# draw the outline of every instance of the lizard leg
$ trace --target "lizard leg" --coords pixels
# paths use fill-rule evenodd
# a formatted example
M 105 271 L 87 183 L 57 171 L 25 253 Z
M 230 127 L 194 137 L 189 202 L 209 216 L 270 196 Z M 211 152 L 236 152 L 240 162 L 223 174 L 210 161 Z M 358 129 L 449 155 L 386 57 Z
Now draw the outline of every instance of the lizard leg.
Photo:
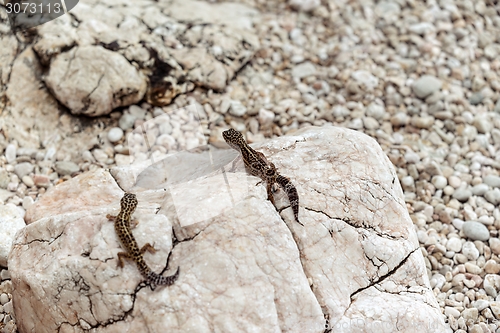
M 268 198 L 271 202 L 273 205 L 274 207 L 275 205 L 275 203 L 272 191 L 272 185 L 273 185 L 272 183 L 268 181 L 267 184 L 267 190 Z
M 241 160 L 241 156 L 240 153 L 234 161 L 233 159 L 231 170 L 230 168 L 230 172 L 234 172 L 235 168 L 236 168 L 236 164 Z
M 106 217 L 109 221 L 114 222 L 116 220 L 116 216 L 109 214 L 107 214 Z
M 136 219 L 130 221 L 130 226 L 132 229 L 137 227 L 137 226 L 139 223 L 140 222 Z
M 143 254 L 147 251 L 147 252 L 154 253 L 156 252 L 156 250 L 150 243 L 146 243 L 140 250 L 140 253 Z
M 118 255 L 119 262 L 118 265 L 121 268 L 123 268 L 125 259 L 131 260 L 129 259 L 131 259 L 130 255 L 126 252 L 119 252 Z

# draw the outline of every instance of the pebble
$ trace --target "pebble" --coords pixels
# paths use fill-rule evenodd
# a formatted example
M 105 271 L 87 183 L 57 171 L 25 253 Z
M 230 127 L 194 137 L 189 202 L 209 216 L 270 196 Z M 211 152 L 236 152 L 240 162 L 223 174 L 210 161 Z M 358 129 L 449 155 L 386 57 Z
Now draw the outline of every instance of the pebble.
M 496 263 L 496 261 L 491 259 L 486 262 L 483 268 L 486 273 L 491 274 L 498 274 L 500 271 L 500 264 Z
M 9 271 L 6 269 L 5 269 L 1 271 L 0 275 L 1 281 L 6 280 L 11 278 L 10 275 Z
M 423 99 L 437 91 L 439 91 L 442 85 L 442 81 L 431 75 L 425 75 L 415 81 L 412 86 L 413 91 L 417 97 Z
M 477 240 L 486 241 L 490 238 L 490 234 L 486 226 L 481 223 L 474 221 L 468 221 L 463 224 L 462 230 L 465 236 L 473 240 Z
M 471 190 L 472 194 L 479 196 L 483 196 L 488 190 L 489 188 L 487 184 L 481 183 L 483 184 L 478 184 L 472 187 Z
M 371 117 L 378 120 L 382 120 L 386 112 L 383 106 L 376 103 L 372 103 L 368 105 L 366 109 L 366 115 L 369 117 Z
M 132 128 L 136 120 L 136 117 L 128 113 L 124 113 L 120 118 L 118 124 L 120 128 L 124 131 Z
M 453 194 L 453 198 L 454 198 L 461 202 L 465 202 L 471 197 L 472 193 L 470 190 L 466 189 L 462 189 L 458 188 L 460 189 L 456 189 Z
M 490 133 L 493 128 L 493 123 L 490 121 L 485 117 L 476 117 L 473 123 L 479 133 L 484 133 L 482 134 Z M 481 102 L 479 100 L 479 103 L 475 103 L 478 104 Z M 472 103 L 471 103 L 471 104 L 475 105 Z M 482 102 L 482 97 L 481 100 Z
M 2 293 L 0 296 L 0 303 L 1 305 L 5 305 L 9 300 L 9 298 L 7 294 L 6 293 Z
M 500 202 L 500 190 L 499 188 L 495 188 L 495 189 L 487 191 L 484 195 L 484 198 L 489 202 L 494 205 L 498 205 Z
M 458 318 L 460 316 L 460 312 L 456 309 L 452 307 L 446 306 L 444 312 L 446 316 L 450 316 L 450 315 L 454 317 L 454 318 Z
M 269 126 L 273 123 L 275 116 L 275 114 L 271 111 L 262 108 L 259 110 L 258 119 L 260 125 L 264 127 Z
M 292 76 L 300 79 L 306 77 L 311 76 L 316 74 L 316 70 L 315 65 L 310 62 L 305 62 L 303 63 L 298 65 L 292 68 Z
M 479 256 L 480 255 L 479 251 L 473 242 L 467 241 L 462 246 L 462 254 L 466 256 L 468 260 L 476 260 Z
M 443 189 L 445 188 L 447 184 L 447 180 L 446 177 L 439 175 L 437 175 L 432 177 L 432 183 L 436 188 L 437 189 Z
M 35 174 L 33 177 L 34 184 L 38 187 L 42 187 L 46 188 L 50 186 L 51 182 L 49 177 L 45 175 L 41 175 Z
M 483 183 L 491 187 L 499 187 L 500 189 L 500 176 L 490 175 L 486 175 L 488 176 L 483 177 Z
M 145 110 L 139 106 L 135 105 L 130 105 L 128 111 L 129 113 L 137 119 L 143 120 L 144 119 L 145 119 L 146 114 L 146 110 Z
M 489 307 L 489 302 L 487 300 L 482 299 L 475 301 L 471 305 L 479 311 L 481 311 Z
M 446 248 L 451 251 L 458 252 L 460 252 L 462 248 L 462 243 L 460 239 L 458 238 L 453 237 L 448 240 L 446 244 Z
M 124 132 L 121 127 L 114 127 L 110 129 L 107 136 L 109 141 L 113 143 L 120 141 L 123 138 Z
M 462 311 L 462 316 L 465 320 L 469 320 L 476 321 L 478 317 L 478 309 L 476 308 L 467 308 Z
M 16 157 L 16 146 L 12 144 L 8 144 L 5 150 L 5 156 L 8 163 L 12 163 L 15 161 Z
M 497 237 L 493 237 L 489 239 L 489 246 L 492 252 L 497 255 L 500 255 L 500 239 L 496 238 Z
M 20 178 L 21 178 L 25 176 L 34 171 L 34 167 L 31 163 L 27 162 L 22 162 L 24 163 L 20 163 L 14 166 L 14 173 Z
M 59 161 L 55 163 L 54 167 L 56 172 L 61 176 L 70 175 L 78 171 L 79 171 L 79 166 L 73 162 L 69 161 Z
M 8 172 L 5 170 L 0 170 L 0 188 L 5 189 L 6 189 L 10 181 L 10 177 Z
M 22 177 L 22 182 L 29 188 L 34 186 L 34 183 L 33 178 L 27 175 Z
M 232 100 L 230 104 L 230 106 L 229 113 L 234 116 L 239 117 L 241 117 L 246 114 L 247 110 L 246 106 L 244 106 L 241 102 L 236 100 Z
M 34 201 L 30 196 L 25 196 L 23 199 L 22 203 L 22 207 L 26 210 L 30 208 L 33 205 Z
M 497 290 L 500 289 L 500 276 L 496 274 L 486 274 L 483 281 L 483 286 L 486 293 L 494 298 L 496 298 L 498 294 Z M 490 303 L 490 307 L 491 309 L 491 305 Z

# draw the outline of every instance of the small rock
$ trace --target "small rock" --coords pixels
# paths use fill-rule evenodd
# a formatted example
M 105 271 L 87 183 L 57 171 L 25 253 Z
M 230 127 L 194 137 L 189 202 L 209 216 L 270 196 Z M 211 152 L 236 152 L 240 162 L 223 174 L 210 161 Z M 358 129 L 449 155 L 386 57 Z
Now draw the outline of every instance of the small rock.
M 375 119 L 379 120 L 383 119 L 384 116 L 386 112 L 383 106 L 375 103 L 370 103 L 366 109 L 366 115 Z
M 390 121 L 393 126 L 397 127 L 406 126 L 409 122 L 409 118 L 407 114 L 403 112 L 398 112 L 390 118 Z
M 34 175 L 33 179 L 36 186 L 38 187 L 42 187 L 46 188 L 50 186 L 51 182 L 49 177 L 45 175 Z
M 359 85 L 363 86 L 367 89 L 365 90 L 371 91 L 377 87 L 379 82 L 378 78 L 372 74 L 368 71 L 364 70 L 357 70 L 352 73 L 351 76 L 354 80 L 358 82 Z
M 289 3 L 290 7 L 298 11 L 302 11 L 307 12 L 311 11 L 315 9 L 321 5 L 321 1 L 319 0 L 290 0 Z
M 292 76 L 297 78 L 301 78 L 314 75 L 316 74 L 316 69 L 314 65 L 310 62 L 305 62 L 296 66 L 292 69 Z
M 491 187 L 499 187 L 500 189 L 500 176 L 490 175 L 488 175 L 483 178 L 483 183 Z
M 435 118 L 431 116 L 424 116 L 420 117 L 413 117 L 411 123 L 414 126 L 418 128 L 424 129 L 428 129 L 429 128 L 434 124 L 435 120 Z
M 379 126 L 379 124 L 377 120 L 371 117 L 364 117 L 363 120 L 364 128 L 368 130 L 377 129 Z
M 500 202 L 500 190 L 499 188 L 495 188 L 495 189 L 487 191 L 484 195 L 484 198 L 489 202 L 494 205 L 498 205 Z
M 466 256 L 468 260 L 476 260 L 479 256 L 479 250 L 478 250 L 473 242 L 468 241 L 464 243 L 462 247 L 462 254 Z
M 113 143 L 120 141 L 123 137 L 124 134 L 123 130 L 119 127 L 114 127 L 110 129 L 107 136 L 109 141 Z
M 448 240 L 446 244 L 446 248 L 451 251 L 458 252 L 460 252 L 462 248 L 462 243 L 460 239 L 455 237 L 453 237 Z
M 229 113 L 237 117 L 241 117 L 246 114 L 247 110 L 247 109 L 240 101 L 232 100 L 230 104 L 230 106 Z
M 474 264 L 469 262 L 468 262 L 464 264 L 466 271 L 473 274 L 480 274 L 481 272 L 481 268 Z
M 466 189 L 456 189 L 454 193 L 453 194 L 453 198 L 454 198 L 461 202 L 465 202 L 469 199 L 472 194 L 472 193 L 470 190 Z
M 478 184 L 472 187 L 471 190 L 472 194 L 479 196 L 483 196 L 488 190 L 488 188 L 489 188 L 487 184 L 481 183 L 483 184 Z
M 463 224 L 462 231 L 464 232 L 465 236 L 473 240 L 477 240 L 486 241 L 490 238 L 490 235 L 488 229 L 481 223 L 474 221 L 468 221 Z
M 489 246 L 493 253 L 497 255 L 500 255 L 500 239 L 499 239 L 495 237 L 489 239 Z
M 0 169 L 0 188 L 5 189 L 6 189 L 10 181 L 10 177 L 8 172 L 6 170 L 2 169 L 1 171 Z
M 33 198 L 29 197 L 31 196 L 26 196 L 25 198 L 24 196 L 22 203 L 22 207 L 26 210 L 32 206 L 34 202 Z
M 273 123 L 275 116 L 274 112 L 262 108 L 259 110 L 258 119 L 260 125 L 264 127 L 269 126 Z
M 20 178 L 21 178 L 30 173 L 34 170 L 34 166 L 31 163 L 27 162 L 22 162 L 24 163 L 20 163 L 14 166 L 14 173 Z
M 442 85 L 442 81 L 433 76 L 428 75 L 424 75 L 413 83 L 412 88 L 416 96 L 423 99 L 437 91 L 439 91 Z
M 476 308 L 467 308 L 462 311 L 462 316 L 466 321 L 469 320 L 476 321 L 478 317 L 478 309 Z
M 498 294 L 498 290 L 500 289 L 500 276 L 496 274 L 488 274 L 484 276 L 483 284 L 484 290 L 485 290 L 487 294 L 495 298 L 496 298 Z M 490 309 L 492 304 L 490 302 Z
M 23 176 L 22 179 L 23 183 L 29 188 L 34 186 L 34 182 L 32 178 L 33 177 L 31 177 L 27 175 L 25 176 Z
M 452 224 L 454 225 L 456 229 L 461 230 L 463 226 L 464 222 L 464 221 L 456 218 L 452 220 Z
M 437 189 L 442 189 L 447 185 L 447 181 L 446 177 L 439 175 L 435 175 L 437 176 L 433 176 L 431 181 L 432 183 L 436 188 Z
M 487 300 L 481 299 L 472 303 L 472 306 L 478 310 L 478 311 L 482 311 L 483 310 L 489 306 L 489 302 Z
M 0 276 L 1 280 L 4 281 L 2 280 L 7 280 L 11 278 L 10 275 L 9 271 L 6 269 L 5 269 L 1 271 Z
M 73 162 L 69 161 L 59 161 L 57 162 L 56 162 L 54 167 L 56 172 L 61 176 L 68 175 L 70 175 L 78 171 L 79 171 L 79 169 L 78 165 Z
M 6 293 L 2 293 L 0 296 L 0 304 L 2 305 L 6 304 L 9 300 L 9 298 L 7 294 Z
M 128 110 L 131 115 L 135 117 L 135 119 L 141 119 L 141 120 L 145 119 L 146 114 L 146 110 L 143 109 L 137 105 L 130 105 Z
M 493 123 L 483 116 L 479 117 L 480 116 L 476 117 L 473 124 L 476 128 L 478 132 L 483 134 L 490 133 L 493 128 Z
M 500 302 L 493 302 L 491 303 L 490 304 L 490 308 L 493 313 L 493 314 L 498 321 L 500 318 Z M 483 331 L 481 330 L 481 332 L 485 332 Z
M 460 312 L 456 309 L 452 307 L 448 306 L 445 306 L 444 312 L 446 316 L 452 315 L 451 316 L 455 317 L 453 318 L 458 318 L 460 316 Z
M 137 118 L 134 116 L 128 113 L 124 113 L 120 118 L 118 124 L 121 129 L 125 131 L 126 130 L 132 128 Z
M 491 274 L 498 274 L 500 271 L 500 265 L 495 262 L 497 261 L 490 259 L 485 264 L 483 268 L 486 273 Z
M 5 156 L 8 163 L 11 163 L 15 161 L 16 157 L 16 146 L 12 144 L 8 144 L 5 150 Z

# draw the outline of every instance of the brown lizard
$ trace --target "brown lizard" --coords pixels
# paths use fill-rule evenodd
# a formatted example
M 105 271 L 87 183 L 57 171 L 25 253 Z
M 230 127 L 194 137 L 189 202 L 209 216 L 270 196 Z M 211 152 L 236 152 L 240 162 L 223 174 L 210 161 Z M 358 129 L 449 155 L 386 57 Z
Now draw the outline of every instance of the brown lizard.
M 107 215 L 107 218 L 115 222 L 115 230 L 122 244 L 128 252 L 118 252 L 119 266 L 123 268 L 124 259 L 129 259 L 135 261 L 138 268 L 142 275 L 150 285 L 150 286 L 153 291 L 157 285 L 172 285 L 178 277 L 179 273 L 179 266 L 175 274 L 166 277 L 155 273 L 148 267 L 142 255 L 147 251 L 154 254 L 157 251 L 149 243 L 145 244 L 140 250 L 131 230 L 131 217 L 137 206 L 138 202 L 135 194 L 129 193 L 125 193 L 120 202 L 121 206 L 121 210 L 117 216 Z
M 296 221 L 300 224 L 303 225 L 298 219 L 299 207 L 299 200 L 297 191 L 294 185 L 291 183 L 290 179 L 279 174 L 276 169 L 275 165 L 267 160 L 263 153 L 256 151 L 247 144 L 241 133 L 233 129 L 228 129 L 230 130 L 223 131 L 222 135 L 227 144 L 232 148 L 239 151 L 246 167 L 252 175 L 257 176 L 266 182 L 268 198 L 274 206 L 275 204 L 271 189 L 275 183 L 280 185 L 286 193 L 290 202 Z

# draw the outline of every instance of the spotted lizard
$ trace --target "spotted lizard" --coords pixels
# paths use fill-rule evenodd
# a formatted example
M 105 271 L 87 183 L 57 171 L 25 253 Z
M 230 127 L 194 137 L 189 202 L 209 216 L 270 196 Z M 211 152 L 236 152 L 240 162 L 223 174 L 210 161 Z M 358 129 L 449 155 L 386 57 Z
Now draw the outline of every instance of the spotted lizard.
M 222 133 L 224 139 L 230 147 L 240 152 L 243 160 L 246 167 L 252 175 L 257 176 L 266 182 L 268 198 L 274 206 L 275 204 L 271 189 L 275 183 L 281 186 L 286 193 L 290 202 L 296 221 L 302 225 L 298 218 L 299 208 L 299 200 L 297 191 L 295 187 L 291 182 L 290 179 L 279 174 L 276 169 L 275 165 L 267 160 L 263 153 L 256 151 L 247 144 L 241 133 L 233 129 L 228 129 Z
M 157 251 L 147 242 L 140 250 L 131 230 L 131 217 L 137 206 L 138 202 L 135 194 L 129 193 L 125 193 L 120 202 L 121 206 L 121 210 L 117 216 L 107 215 L 107 218 L 115 222 L 115 230 L 122 244 L 128 252 L 118 252 L 119 266 L 123 268 L 124 259 L 129 259 L 135 261 L 139 270 L 142 275 L 150 285 L 150 286 L 153 291 L 158 285 L 172 285 L 178 277 L 179 273 L 179 266 L 177 269 L 176 273 L 170 276 L 163 276 L 155 273 L 148 267 L 142 255 L 147 251 L 154 254 Z

